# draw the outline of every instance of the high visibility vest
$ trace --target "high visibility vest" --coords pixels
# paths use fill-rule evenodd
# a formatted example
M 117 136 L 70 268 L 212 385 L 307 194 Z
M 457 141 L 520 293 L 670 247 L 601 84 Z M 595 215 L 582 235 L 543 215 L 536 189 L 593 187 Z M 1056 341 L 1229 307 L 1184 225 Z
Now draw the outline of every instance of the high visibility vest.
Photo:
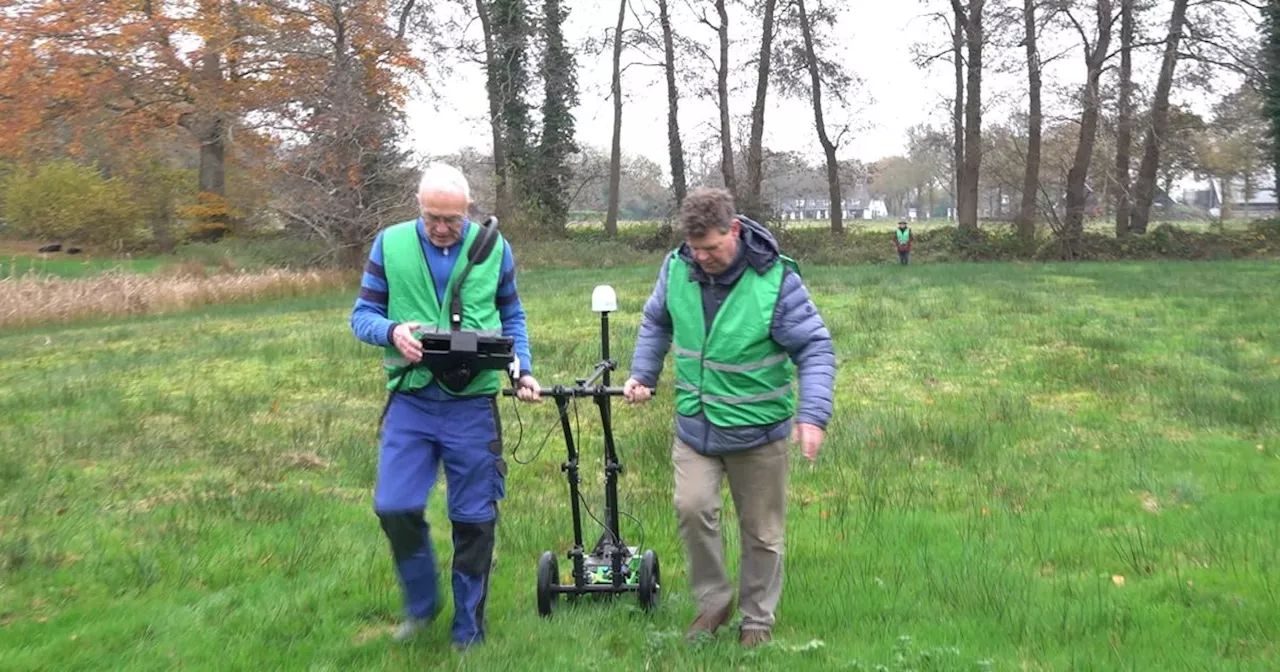
M 440 305 L 432 273 L 427 264 L 418 234 L 416 220 L 390 226 L 382 235 L 383 263 L 388 286 L 388 318 L 397 323 L 418 322 L 426 333 L 449 333 L 449 308 Z M 501 318 L 496 305 L 505 241 L 499 238 L 492 251 L 485 260 L 475 264 L 461 289 L 462 317 L 461 328 L 485 336 L 500 336 L 502 332 Z M 392 343 L 385 348 L 384 365 L 388 378 L 387 388 L 408 392 L 427 387 L 435 377 L 427 367 L 420 366 L 404 372 L 409 363 Z M 487 370 L 478 373 L 460 394 L 442 387 L 445 391 L 458 396 L 489 396 L 498 394 L 502 386 L 502 371 Z M 466 263 L 467 254 L 479 232 L 479 226 L 470 223 L 444 293 L 446 301 Z M 408 379 L 401 384 L 401 378 L 406 375 Z
M 668 270 L 667 307 L 673 321 L 673 342 L 676 377 L 676 412 L 690 417 L 701 411 L 712 424 L 724 427 L 768 425 L 792 418 L 795 408 L 793 392 L 794 372 L 788 354 L 770 335 L 773 313 L 780 292 L 785 264 L 798 272 L 795 262 L 785 257 L 761 275 L 750 268 L 743 273 L 717 312 L 709 330 L 706 326 L 700 284 L 689 277 L 689 264 L 672 254 Z

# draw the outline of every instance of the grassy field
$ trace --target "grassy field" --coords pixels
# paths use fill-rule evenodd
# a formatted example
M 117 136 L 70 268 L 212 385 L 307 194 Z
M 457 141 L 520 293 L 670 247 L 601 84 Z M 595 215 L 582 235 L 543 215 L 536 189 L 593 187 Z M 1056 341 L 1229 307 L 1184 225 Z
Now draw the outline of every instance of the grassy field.
M 448 649 L 447 619 L 409 646 L 389 642 L 400 604 L 389 552 L 370 508 L 381 394 L 376 350 L 354 342 L 346 323 L 352 292 L 178 314 L 0 333 L 0 669 L 600 669 L 885 669 L 889 670 L 1274 669 L 1280 666 L 1280 271 L 1275 263 L 1219 263 L 810 267 L 805 274 L 835 334 L 840 362 L 836 418 L 816 468 L 794 454 L 788 517 L 786 585 L 774 645 L 744 654 L 725 632 L 715 642 L 689 647 L 679 637 L 693 612 L 671 505 L 669 377 L 653 406 L 616 408 L 624 506 L 644 527 L 624 520 L 623 535 L 660 552 L 665 595 L 659 611 L 644 615 L 631 597 L 615 604 L 586 603 L 540 620 L 533 604 L 537 554 L 567 549 L 571 525 L 552 405 L 503 407 L 510 473 L 490 608 L 491 641 L 463 656 Z M 542 270 L 521 275 L 538 375 L 544 384 L 572 381 L 595 363 L 599 323 L 587 308 L 592 285 L 614 283 L 621 299 L 612 334 L 624 373 L 654 268 Z M 587 501 L 600 514 L 600 435 L 592 405 L 580 407 Z M 428 512 L 440 562 L 447 568 L 451 552 L 441 489 Z M 737 536 L 726 492 L 727 540 L 736 550 Z

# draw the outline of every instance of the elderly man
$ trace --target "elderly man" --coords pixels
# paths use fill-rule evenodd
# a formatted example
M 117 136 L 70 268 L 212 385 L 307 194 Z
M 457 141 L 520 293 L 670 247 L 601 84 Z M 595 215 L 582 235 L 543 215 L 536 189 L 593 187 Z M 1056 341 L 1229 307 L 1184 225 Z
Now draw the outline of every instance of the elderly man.
M 506 469 L 496 397 L 503 386 L 501 371 L 482 371 L 461 389 L 438 380 L 422 363 L 424 331 L 449 331 L 448 291 L 460 291 L 464 329 L 512 336 L 519 365 L 517 396 L 528 403 L 540 400 L 540 386 L 533 376 L 524 312 L 517 292 L 514 260 L 510 247 L 500 237 L 488 257 L 478 260 L 461 287 L 454 287 L 481 227 L 466 218 L 471 202 L 467 179 L 455 168 L 434 163 L 423 173 L 417 193 L 421 217 L 388 227 L 375 237 L 350 320 L 353 333 L 363 342 L 384 348 L 389 396 L 384 414 L 373 506 L 392 551 L 408 616 L 392 637 L 404 641 L 431 621 L 440 610 L 435 557 L 424 512 L 440 463 L 444 464 L 453 544 L 452 583 L 454 606 L 452 637 L 456 649 L 479 643 L 485 636 L 485 606 L 494 545 L 498 501 L 504 498 Z
M 674 340 L 676 429 L 673 448 L 675 504 L 679 529 L 687 550 L 691 585 L 699 610 L 687 634 L 712 633 L 730 620 L 734 593 L 725 569 L 719 523 L 722 477 L 727 476 L 741 531 L 740 643 L 747 647 L 769 642 L 781 593 L 789 433 L 810 461 L 816 460 L 833 407 L 832 392 L 836 366 L 831 338 L 802 281 L 795 262 L 782 254 L 774 237 L 759 224 L 735 214 L 732 195 L 723 189 L 701 189 L 687 196 L 678 217 L 685 244 L 667 256 L 646 306 L 624 396 L 633 403 L 647 400 L 658 381 L 665 355 Z M 800 399 L 798 412 L 793 396 L 792 362 L 799 369 Z

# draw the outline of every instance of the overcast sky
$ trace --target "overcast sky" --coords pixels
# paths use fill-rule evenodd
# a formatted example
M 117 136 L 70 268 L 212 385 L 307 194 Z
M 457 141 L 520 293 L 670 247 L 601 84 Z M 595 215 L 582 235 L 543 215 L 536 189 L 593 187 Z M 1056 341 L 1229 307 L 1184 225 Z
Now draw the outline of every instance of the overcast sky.
M 953 73 L 945 60 L 926 70 L 915 66 L 912 45 L 930 42 L 944 46 L 947 30 L 927 14 L 947 3 L 912 0 L 846 0 L 837 29 L 838 46 L 826 54 L 843 62 L 862 80 L 859 108 L 851 112 L 831 111 L 830 123 L 854 120 L 862 129 L 847 138 L 839 155 L 868 161 L 905 152 L 907 128 L 920 123 L 948 124 L 946 106 L 954 88 Z M 447 101 L 414 100 L 409 107 L 411 146 L 425 157 L 447 154 L 468 146 L 488 151 L 490 144 L 483 74 L 478 66 L 463 66 L 453 74 Z M 666 89 L 659 68 L 631 67 L 624 75 L 623 152 L 647 156 L 667 169 Z M 611 141 L 613 109 L 609 99 L 610 53 L 579 56 L 580 105 L 575 111 L 579 143 L 607 149 Z M 809 102 L 780 99 L 772 86 L 765 124 L 765 145 L 771 149 L 797 151 L 818 160 L 821 156 Z M 1067 113 L 1063 88 L 1080 85 L 1085 73 L 1077 36 L 1063 32 L 1041 52 L 1046 59 L 1054 51 L 1069 50 L 1064 57 L 1046 68 L 1046 104 Z M 739 90 L 730 101 L 733 116 L 748 116 L 754 95 L 754 72 L 747 63 L 759 40 L 748 33 L 755 22 L 740 11 L 731 15 L 731 36 L 745 40 L 730 54 Z M 689 86 L 681 86 L 680 119 L 686 154 L 692 153 L 697 142 L 713 136 L 718 117 L 714 98 L 698 98 Z M 1009 111 L 1026 106 L 1022 72 L 1005 75 L 988 71 L 984 84 L 985 124 L 1006 118 Z M 571 14 L 566 33 L 570 42 L 603 35 L 617 17 L 614 0 L 567 0 Z M 1136 58 L 1135 71 L 1142 82 L 1151 81 L 1158 67 L 1157 51 Z M 716 35 L 711 29 L 694 23 L 676 29 L 697 38 L 715 53 Z M 1202 94 L 1175 95 L 1204 113 L 1211 102 Z M 1167 21 L 1168 11 L 1159 6 L 1149 20 L 1156 30 Z M 689 15 L 684 0 L 671 0 L 684 17 Z M 1257 28 L 1246 20 L 1240 22 L 1240 31 L 1253 31 Z M 707 69 L 694 60 L 683 67 Z M 478 36 L 478 26 L 472 24 L 471 33 Z M 636 26 L 629 14 L 626 25 Z M 641 60 L 638 54 L 623 60 Z

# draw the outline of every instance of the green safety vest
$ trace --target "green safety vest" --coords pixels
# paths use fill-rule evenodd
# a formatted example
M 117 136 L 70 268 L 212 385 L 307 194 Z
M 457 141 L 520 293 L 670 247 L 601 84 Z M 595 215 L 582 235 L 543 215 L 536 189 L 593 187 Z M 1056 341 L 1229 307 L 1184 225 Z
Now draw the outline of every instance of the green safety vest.
M 673 343 L 676 377 L 676 412 L 685 416 L 694 416 L 701 410 L 712 424 L 723 427 L 767 425 L 783 421 L 794 416 L 795 403 L 792 393 L 794 374 L 788 354 L 770 335 L 772 318 L 781 287 L 785 263 L 798 273 L 796 262 L 786 257 L 762 274 L 750 269 L 743 273 L 719 309 L 708 331 L 704 317 L 701 288 L 689 275 L 690 265 L 673 253 L 669 267 L 666 304 L 673 321 Z
M 432 274 L 426 263 L 415 220 L 394 225 L 386 229 L 382 238 L 383 260 L 388 289 L 388 318 L 396 323 L 419 322 L 426 333 L 449 333 L 449 308 L 440 306 Z M 502 332 L 501 318 L 495 301 L 500 278 L 504 242 L 500 237 L 485 261 L 475 263 L 461 290 L 462 316 L 461 328 L 485 336 L 499 336 Z M 419 366 L 403 373 L 409 363 L 392 343 L 385 348 L 384 365 L 388 378 L 387 388 L 408 392 L 427 387 L 435 377 L 427 367 Z M 502 384 L 502 371 L 481 371 L 461 394 L 441 387 L 455 396 L 489 396 L 499 394 Z M 467 253 L 479 232 L 479 226 L 472 224 L 468 228 L 444 294 L 446 301 L 466 263 Z M 409 376 L 401 386 L 401 377 Z
M 910 234 L 910 229 L 895 229 L 895 232 L 897 240 L 900 245 L 904 245 L 909 242 Z

